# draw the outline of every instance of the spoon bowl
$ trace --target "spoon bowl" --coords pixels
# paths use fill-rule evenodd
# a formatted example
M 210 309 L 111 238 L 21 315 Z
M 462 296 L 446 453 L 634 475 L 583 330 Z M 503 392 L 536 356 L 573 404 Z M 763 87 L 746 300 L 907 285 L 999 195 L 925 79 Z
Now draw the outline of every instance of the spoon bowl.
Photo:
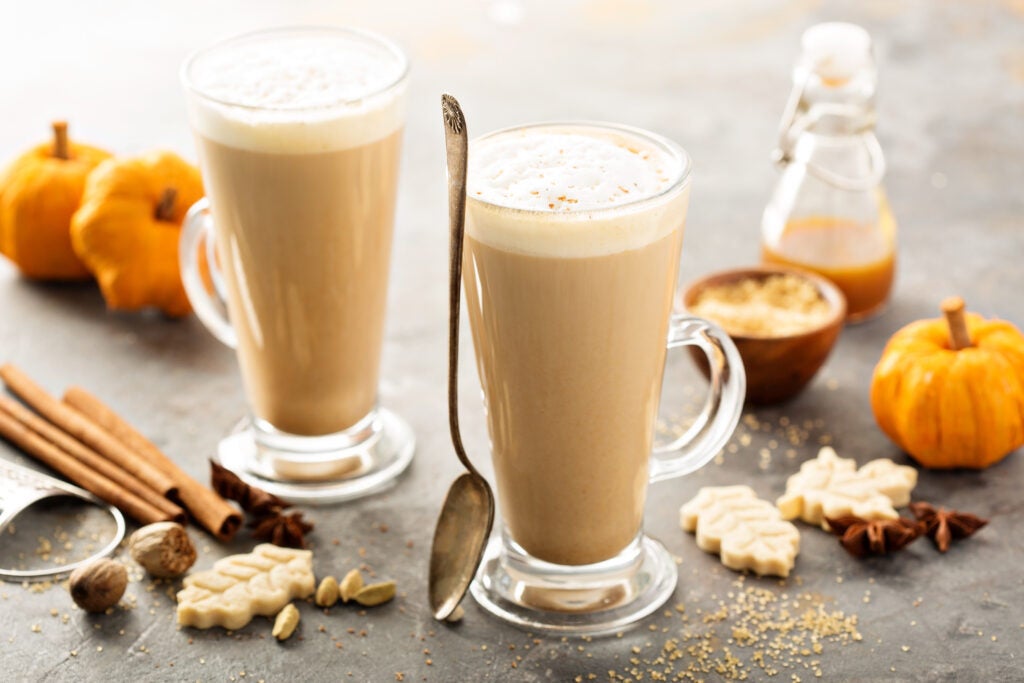
M 487 482 L 481 477 L 467 472 L 456 479 L 449 490 L 438 519 L 433 541 L 429 573 L 429 599 L 431 609 L 436 619 L 445 619 L 456 609 L 462 597 L 468 589 L 478 567 L 493 524 L 494 512 L 494 498 Z

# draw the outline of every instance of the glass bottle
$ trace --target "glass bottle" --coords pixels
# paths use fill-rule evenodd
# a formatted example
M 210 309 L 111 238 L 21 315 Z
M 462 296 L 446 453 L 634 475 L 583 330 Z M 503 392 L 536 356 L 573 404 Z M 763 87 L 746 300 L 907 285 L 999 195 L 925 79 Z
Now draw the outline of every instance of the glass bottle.
M 896 225 L 882 186 L 886 163 L 874 131 L 875 120 L 874 101 L 877 73 L 869 34 L 859 26 L 846 23 L 824 23 L 809 28 L 802 36 L 802 54 L 794 70 L 793 89 L 781 123 L 779 144 L 772 157 L 783 170 L 762 218 L 762 262 L 792 266 L 814 271 L 832 280 L 844 293 L 848 303 L 847 322 L 863 320 L 880 312 L 886 305 L 894 279 L 896 252 Z

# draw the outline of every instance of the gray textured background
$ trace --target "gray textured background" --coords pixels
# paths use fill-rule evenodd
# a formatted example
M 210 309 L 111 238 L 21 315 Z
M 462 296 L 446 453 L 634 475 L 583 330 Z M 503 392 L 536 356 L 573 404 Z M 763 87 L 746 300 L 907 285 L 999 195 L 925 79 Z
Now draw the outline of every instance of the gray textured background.
M 402 671 L 406 680 L 570 680 L 577 674 L 621 672 L 633 646 L 660 645 L 680 621 L 659 616 L 621 639 L 537 642 L 488 618 L 470 603 L 464 623 L 453 630 L 432 623 L 425 605 L 426 555 L 435 514 L 457 465 L 448 445 L 444 406 L 446 218 L 438 94 L 445 89 L 460 97 L 473 134 L 531 120 L 566 118 L 614 120 L 658 131 L 682 143 L 696 160 L 696 179 L 683 257 L 683 279 L 756 260 L 759 217 L 776 175 L 767 160 L 802 29 L 817 20 L 843 18 L 863 23 L 876 37 L 881 64 L 879 134 L 889 159 L 888 191 L 900 228 L 900 270 L 893 305 L 881 319 L 846 330 L 822 374 L 801 397 L 784 407 L 752 413 L 763 422 L 821 420 L 794 460 L 776 450 L 762 470 L 758 454 L 771 437 L 763 433 L 693 476 L 651 488 L 646 528 L 682 559 L 677 597 L 691 612 L 715 607 L 736 578 L 677 528 L 677 508 L 703 485 L 748 482 L 765 497 L 775 498 L 799 461 L 814 454 L 816 437 L 827 433 L 845 457 L 905 459 L 874 426 L 867 400 L 869 375 L 887 336 L 909 320 L 934 314 L 940 297 L 957 292 L 977 311 L 1024 323 L 1021 219 L 1024 202 L 1024 5 L 1018 0 L 987 2 L 638 1 L 402 2 L 355 3 L 180 0 L 142 3 L 6 2 L 0 7 L 1 159 L 7 159 L 45 136 L 50 118 L 70 118 L 73 136 L 126 154 L 163 146 L 193 157 L 176 70 L 186 53 L 230 33 L 279 24 L 356 24 L 390 34 L 407 48 L 414 63 L 383 372 L 382 400 L 409 419 L 419 438 L 416 461 L 393 490 L 356 504 L 314 511 L 317 573 L 344 573 L 365 547 L 367 564 L 398 581 L 404 597 L 364 617 L 340 608 L 326 616 L 303 604 L 302 639 L 276 645 L 263 618 L 237 633 L 178 631 L 164 586 L 148 593 L 145 581 L 128 587 L 138 607 L 89 618 L 58 587 L 37 595 L 16 584 L 0 585 L 0 655 L 7 680 L 338 680 L 393 680 Z M 940 557 L 924 540 L 897 557 L 856 562 L 823 533 L 806 528 L 796 570 L 803 587 L 747 579 L 777 592 L 804 590 L 858 618 L 863 643 L 827 650 L 820 659 L 825 680 L 1024 681 L 1024 585 L 1021 496 L 1024 466 L 1019 452 L 986 472 L 923 473 L 914 496 L 992 517 L 980 536 Z M 16 362 L 55 393 L 76 382 L 107 399 L 194 475 L 205 478 L 205 459 L 245 408 L 234 358 L 192 319 L 173 323 L 156 316 L 108 314 L 93 287 L 30 285 L 3 262 L 0 266 L 0 359 Z M 61 504 L 24 521 L 0 546 L 2 555 L 35 549 L 35 536 L 75 522 L 77 510 Z M 474 373 L 462 376 L 468 449 L 481 461 L 487 446 Z M 228 548 L 202 536 L 200 567 L 250 544 L 244 533 Z M 694 376 L 672 362 L 671 396 Z M 22 461 L 5 443 L 0 455 Z

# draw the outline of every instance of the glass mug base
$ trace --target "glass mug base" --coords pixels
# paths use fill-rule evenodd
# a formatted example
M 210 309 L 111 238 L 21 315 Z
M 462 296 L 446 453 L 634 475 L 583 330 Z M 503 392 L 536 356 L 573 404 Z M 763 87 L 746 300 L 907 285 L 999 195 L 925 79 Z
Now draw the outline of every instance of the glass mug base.
M 506 532 L 489 542 L 479 570 L 471 586 L 471 593 L 478 604 L 493 615 L 527 631 L 564 635 L 605 635 L 626 630 L 660 608 L 674 592 L 677 581 L 676 562 L 661 543 L 642 534 L 617 556 L 603 562 L 582 566 L 555 565 L 534 558 L 511 540 Z
M 410 426 L 393 412 L 380 407 L 350 429 L 334 434 L 312 437 L 287 434 L 274 429 L 260 420 L 244 419 L 218 445 L 219 462 L 249 483 L 290 502 L 309 504 L 327 504 L 355 499 L 388 488 L 409 465 L 413 457 L 415 438 Z

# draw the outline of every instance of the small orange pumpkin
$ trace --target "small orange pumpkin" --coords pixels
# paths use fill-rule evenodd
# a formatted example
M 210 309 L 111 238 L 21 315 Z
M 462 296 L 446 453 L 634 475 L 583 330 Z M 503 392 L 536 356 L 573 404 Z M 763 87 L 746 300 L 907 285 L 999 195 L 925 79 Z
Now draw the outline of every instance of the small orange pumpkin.
M 945 318 L 917 321 L 901 329 L 890 339 L 874 372 L 871 388 L 871 403 L 877 423 L 888 436 L 923 466 L 935 468 L 986 468 L 1024 444 L 1024 335 L 1011 323 L 1000 320 L 987 320 L 976 314 L 965 314 L 963 300 L 955 297 L 942 302 Z
M 178 260 L 178 244 L 181 225 L 188 208 L 204 195 L 199 170 L 171 152 L 155 151 L 136 158 L 111 159 L 98 166 L 88 180 L 80 208 L 73 217 L 71 231 L 74 251 L 95 275 L 107 304 L 111 309 L 134 310 L 154 306 L 172 317 L 189 314 L 191 308 L 180 279 Z
M 18 158 L 0 174 L 0 252 L 9 258 L 25 277 L 49 280 L 81 280 L 90 278 L 90 272 L 73 251 L 69 231 L 72 215 L 78 209 L 88 174 L 111 154 L 98 148 L 68 141 L 66 122 L 54 122 L 54 141 L 39 145 Z

